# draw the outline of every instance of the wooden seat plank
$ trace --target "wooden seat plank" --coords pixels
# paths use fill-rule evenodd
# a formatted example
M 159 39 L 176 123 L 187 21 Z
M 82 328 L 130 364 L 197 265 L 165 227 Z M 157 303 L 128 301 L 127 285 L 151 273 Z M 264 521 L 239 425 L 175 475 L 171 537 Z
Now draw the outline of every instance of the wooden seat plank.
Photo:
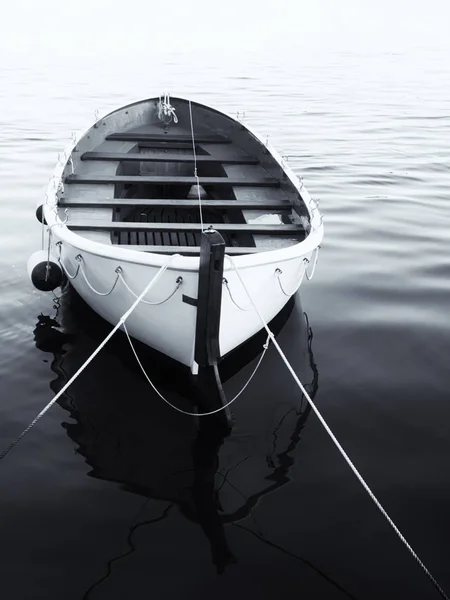
M 156 162 L 194 163 L 194 159 L 193 155 L 179 155 L 171 153 L 152 154 L 128 152 L 130 153 L 108 152 L 86 152 L 80 157 L 84 161 L 90 160 L 101 161 L 121 161 Z M 228 158 L 220 159 L 213 156 L 205 155 L 200 155 L 196 157 L 197 163 L 211 163 L 234 164 L 249 164 L 251 165 L 258 164 L 258 160 L 249 156 L 237 156 L 233 158 Z
M 137 245 L 113 245 L 116 247 L 120 247 L 125 249 L 166 254 L 174 254 L 176 253 L 192 255 L 199 255 L 200 251 L 200 246 L 168 246 L 154 245 L 156 246 L 149 245 L 145 246 Z M 259 248 L 253 247 L 232 247 L 226 246 L 226 253 L 232 255 L 247 254 L 265 251 Z
M 105 140 L 128 141 L 166 142 L 192 142 L 192 135 L 172 134 L 156 134 L 144 133 L 122 132 L 111 134 Z M 230 139 L 215 135 L 202 135 L 200 134 L 195 136 L 195 142 L 199 144 L 204 143 L 230 143 Z
M 117 231 L 141 231 L 178 232 L 201 232 L 202 228 L 200 223 L 183 223 L 165 222 L 158 223 L 152 222 L 148 223 L 136 222 L 116 222 L 86 221 L 80 220 L 73 224 L 68 223 L 69 229 L 76 230 L 94 230 Z M 303 227 L 295 224 L 254 224 L 244 223 L 240 224 L 230 223 L 210 224 L 213 228 L 219 231 L 234 233 L 244 233 L 278 235 L 290 235 L 304 233 Z M 204 225 L 209 228 L 209 222 Z
M 123 175 L 70 175 L 65 178 L 65 183 L 69 184 L 73 183 L 78 184 L 143 184 L 166 185 L 193 185 L 197 184 L 197 179 L 193 176 L 161 176 L 157 175 L 149 176 Z M 200 185 L 231 186 L 244 186 L 279 187 L 279 181 L 273 178 L 267 177 L 259 177 L 247 178 L 235 177 L 231 178 L 227 177 L 199 177 Z
M 163 150 L 171 149 L 172 150 L 188 150 L 192 151 L 193 147 L 192 142 L 188 143 L 179 142 L 177 143 L 169 141 L 163 141 L 159 142 L 142 142 L 138 143 L 138 148 L 147 148 Z M 201 152 L 200 146 L 196 145 L 196 152 Z
M 59 204 L 62 207 L 84 207 L 88 206 L 109 207 L 144 207 L 148 208 L 170 206 L 177 208 L 198 208 L 198 199 L 192 199 L 188 200 L 180 199 L 148 199 L 114 198 L 109 199 L 103 198 L 81 198 L 61 198 Z M 267 211 L 272 210 L 279 211 L 292 209 L 290 203 L 281 199 L 273 200 L 264 200 L 266 199 L 245 201 L 233 200 L 210 199 L 202 201 L 202 207 L 206 208 L 225 209 L 246 209 Z

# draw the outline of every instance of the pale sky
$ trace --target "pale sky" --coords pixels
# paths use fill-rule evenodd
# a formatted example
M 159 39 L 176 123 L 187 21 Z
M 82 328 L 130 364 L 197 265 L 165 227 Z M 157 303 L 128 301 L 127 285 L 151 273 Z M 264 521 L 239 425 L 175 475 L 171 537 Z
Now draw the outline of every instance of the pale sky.
M 357 46 L 380 49 L 405 49 L 418 46 L 449 46 L 450 1 L 446 0 L 229 0 L 222 1 L 206 0 L 128 0 L 124 2 L 116 0 L 13 0 L 4 7 L 0 29 L 0 49 L 2 54 L 16 51 L 19 46 L 31 47 L 55 52 L 105 52 L 109 46 L 115 53 L 122 47 L 128 51 L 135 46 L 149 51 L 168 52 L 181 49 L 186 44 L 203 52 L 216 51 L 224 47 L 234 47 L 237 52 L 261 45 L 276 52 L 279 44 L 299 44 L 309 47 L 353 49 Z

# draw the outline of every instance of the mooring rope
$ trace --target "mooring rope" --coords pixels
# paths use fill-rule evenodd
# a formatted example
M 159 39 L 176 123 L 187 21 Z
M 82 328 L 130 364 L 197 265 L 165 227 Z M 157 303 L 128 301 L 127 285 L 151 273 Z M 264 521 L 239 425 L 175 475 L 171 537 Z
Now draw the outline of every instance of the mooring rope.
M 189 106 L 190 122 L 192 142 L 193 149 L 194 165 L 194 175 L 196 179 L 197 183 L 196 185 L 198 194 L 199 210 L 201 227 L 202 232 L 204 231 L 204 227 L 202 207 L 200 187 L 200 182 L 197 171 L 197 161 L 195 145 L 195 140 L 193 122 L 192 109 L 191 102 L 189 99 Z
M 339 451 L 370 497 L 391 526 L 399 538 L 417 562 L 438 592 L 445 600 L 450 599 L 400 531 L 363 478 L 337 439 L 319 411 L 295 372 L 281 348 L 276 340 L 274 335 L 258 308 L 248 290 L 233 259 L 229 256 L 225 255 L 228 260 L 231 264 L 264 328 L 267 332 L 269 337 L 292 376 L 294 380 L 306 398 L 312 409 Z
M 219 408 L 209 412 L 202 413 L 185 411 L 176 406 L 166 399 L 160 391 L 159 391 L 151 380 L 140 360 L 127 329 L 124 323 L 124 329 L 134 355 L 143 374 L 152 388 L 161 399 L 173 409 L 185 415 L 198 417 L 209 416 L 224 410 L 237 400 L 250 383 L 258 370 L 268 349 L 270 340 L 270 335 L 267 339 L 266 342 L 263 346 L 263 351 L 254 369 L 246 383 L 236 395 L 227 403 Z
M 64 393 L 102 349 L 114 334 L 123 324 L 125 329 L 125 322 L 139 304 L 141 300 L 158 281 L 169 266 L 174 257 L 181 255 L 177 254 L 171 256 L 167 262 L 161 267 L 129 309 L 125 312 L 116 325 L 96 349 L 76 372 L 70 379 L 52 399 L 46 406 L 21 433 L 0 455 L 0 461 L 13 449 Z

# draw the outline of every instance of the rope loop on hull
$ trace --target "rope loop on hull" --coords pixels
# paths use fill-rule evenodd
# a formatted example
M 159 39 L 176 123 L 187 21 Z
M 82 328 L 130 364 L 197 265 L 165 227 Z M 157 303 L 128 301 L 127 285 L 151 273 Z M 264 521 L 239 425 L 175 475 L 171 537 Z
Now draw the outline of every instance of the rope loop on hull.
M 239 310 L 247 312 L 252 310 L 252 307 L 245 308 L 239 305 L 235 300 L 231 292 L 228 281 L 224 276 L 223 281 L 223 283 L 225 286 L 227 290 L 231 300 L 233 303 Z
M 142 299 L 141 302 L 143 304 L 154 306 L 162 305 L 172 298 L 181 286 L 183 282 L 183 279 L 180 275 L 176 280 L 176 284 L 175 288 L 164 300 L 158 301 L 153 302 Z M 135 298 L 138 297 L 129 286 L 125 280 L 122 274 L 122 269 L 119 274 L 119 277 L 121 281 L 130 294 Z
M 290 297 L 294 295 L 298 290 L 299 289 L 302 282 L 303 278 L 301 278 L 299 283 L 295 290 L 289 293 L 285 291 L 285 290 L 281 281 L 281 276 L 284 272 L 279 268 L 275 269 L 275 274 L 277 278 L 279 285 L 280 288 L 282 292 L 285 296 Z M 305 267 L 305 271 L 306 273 L 306 269 Z M 303 264 L 305 264 L 304 261 Z
M 317 246 L 315 253 L 315 256 L 312 269 L 311 274 L 309 274 L 307 268 L 310 263 L 310 260 L 306 258 L 302 259 L 305 265 L 305 275 L 308 281 L 312 280 L 312 279 L 314 275 L 318 260 L 319 251 L 321 246 Z
M 80 271 L 84 279 L 90 290 L 99 296 L 105 297 L 110 295 L 114 290 L 120 277 L 122 270 L 120 266 L 115 269 L 116 277 L 113 283 L 111 288 L 105 292 L 101 292 L 94 288 L 87 278 L 82 261 L 82 258 L 79 254 L 80 258 Z
M 119 280 L 120 280 L 131 295 L 136 299 L 140 296 L 133 291 L 127 283 L 123 276 L 123 269 L 120 265 L 115 269 L 116 277 L 110 289 L 105 292 L 101 292 L 94 287 L 89 280 L 84 269 L 83 262 L 83 258 L 81 254 L 76 255 L 75 259 L 77 262 L 77 268 L 74 274 L 71 274 L 62 258 L 62 241 L 55 243 L 59 250 L 58 261 L 63 269 L 69 280 L 75 280 L 79 273 L 80 273 L 91 291 L 95 293 L 96 295 L 104 297 L 109 296 L 115 289 Z M 183 279 L 180 275 L 176 280 L 175 284 L 175 288 L 167 297 L 162 300 L 154 302 L 149 301 L 142 298 L 140 302 L 147 305 L 157 306 L 163 304 L 173 297 L 183 283 Z

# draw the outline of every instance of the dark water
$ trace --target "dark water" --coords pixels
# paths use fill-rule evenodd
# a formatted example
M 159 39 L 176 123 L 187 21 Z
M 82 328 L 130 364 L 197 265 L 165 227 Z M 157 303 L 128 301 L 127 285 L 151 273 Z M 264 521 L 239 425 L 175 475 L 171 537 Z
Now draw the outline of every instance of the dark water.
M 196 78 L 191 77 L 190 58 L 183 53 L 151 58 L 146 65 L 99 57 L 94 78 L 83 56 L 70 59 L 2 57 L 0 101 L 0 378 L 0 439 L 3 448 L 23 429 L 97 345 L 108 328 L 68 292 L 55 309 L 51 297 L 32 290 L 25 273 L 26 258 L 40 246 L 40 231 L 32 213 L 70 132 L 90 120 L 96 107 L 115 107 L 130 99 L 158 93 L 170 84 L 172 93 L 192 95 L 233 113 L 245 110 L 248 123 L 263 133 L 286 155 L 315 197 L 320 197 L 327 228 L 315 279 L 303 287 L 295 306 L 280 317 L 278 339 L 333 430 L 405 536 L 446 590 L 450 590 L 449 546 L 450 528 L 449 285 L 450 62 L 444 52 L 424 50 L 412 52 L 258 54 L 217 59 L 196 55 Z M 239 598 L 437 598 L 435 591 L 369 499 L 302 398 L 272 347 L 254 381 L 233 406 L 234 430 L 227 439 L 211 421 L 196 422 L 166 408 L 143 380 L 121 336 L 109 345 L 52 410 L 0 464 L 0 594 L 6 599 Z M 160 388 L 179 406 L 190 407 L 191 382 L 141 349 L 145 364 Z M 264 337 L 222 367 L 228 397 L 237 392 L 253 371 Z

